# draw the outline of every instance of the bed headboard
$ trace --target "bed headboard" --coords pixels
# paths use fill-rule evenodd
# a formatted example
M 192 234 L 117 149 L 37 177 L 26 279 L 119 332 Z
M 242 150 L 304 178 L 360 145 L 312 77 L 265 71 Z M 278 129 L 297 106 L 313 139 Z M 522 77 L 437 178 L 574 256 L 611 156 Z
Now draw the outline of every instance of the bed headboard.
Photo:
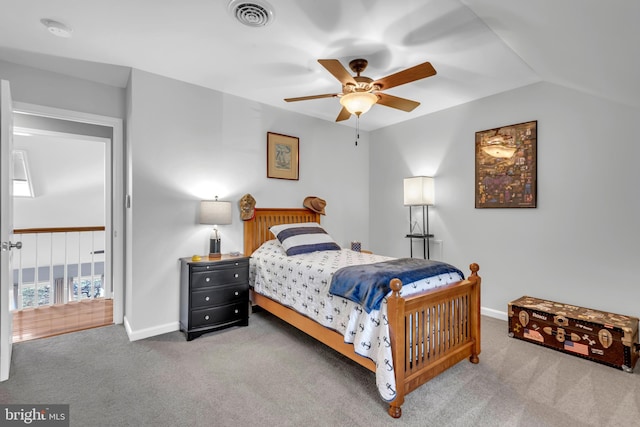
M 255 216 L 250 220 L 244 221 L 244 255 L 249 256 L 263 243 L 275 237 L 270 233 L 269 228 L 274 225 L 291 223 L 314 222 L 320 223 L 320 214 L 305 208 L 255 208 Z

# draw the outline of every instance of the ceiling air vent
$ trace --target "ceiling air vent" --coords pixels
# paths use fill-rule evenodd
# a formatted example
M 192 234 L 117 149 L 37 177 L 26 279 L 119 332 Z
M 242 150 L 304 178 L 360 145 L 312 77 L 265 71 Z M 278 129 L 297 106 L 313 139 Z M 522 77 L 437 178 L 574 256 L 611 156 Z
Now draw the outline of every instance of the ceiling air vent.
M 263 0 L 254 0 L 250 1 L 242 0 L 231 0 L 228 6 L 229 11 L 238 21 L 244 25 L 252 27 L 262 27 L 266 26 L 272 22 L 274 18 L 274 14 L 272 6 L 267 2 Z

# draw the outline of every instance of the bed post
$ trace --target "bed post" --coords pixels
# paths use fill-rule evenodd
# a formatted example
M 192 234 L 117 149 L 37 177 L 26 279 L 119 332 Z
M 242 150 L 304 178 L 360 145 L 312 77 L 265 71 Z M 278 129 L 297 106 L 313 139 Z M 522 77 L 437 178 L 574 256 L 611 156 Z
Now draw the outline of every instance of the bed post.
M 476 262 L 470 265 L 471 274 L 468 278 L 469 281 L 473 283 L 473 288 L 471 294 L 471 331 L 474 344 L 470 358 L 469 357 L 470 362 L 475 364 L 479 363 L 479 355 L 481 351 L 481 311 L 480 290 L 481 278 L 478 276 L 479 266 Z
M 392 293 L 387 300 L 389 327 L 395 377 L 396 385 L 396 398 L 389 404 L 388 413 L 394 418 L 400 418 L 402 414 L 401 406 L 404 402 L 405 389 L 404 384 L 404 366 L 406 355 L 406 346 L 404 340 L 406 335 L 405 330 L 405 302 L 399 293 L 402 287 L 402 283 L 399 279 L 395 278 L 390 281 Z

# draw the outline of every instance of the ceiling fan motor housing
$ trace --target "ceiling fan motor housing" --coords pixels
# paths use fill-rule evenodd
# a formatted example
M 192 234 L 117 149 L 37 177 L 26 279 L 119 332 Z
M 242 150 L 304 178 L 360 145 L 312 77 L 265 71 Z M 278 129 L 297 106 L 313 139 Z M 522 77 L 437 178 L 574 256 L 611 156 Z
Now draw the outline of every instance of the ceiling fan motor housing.
M 343 93 L 364 92 L 371 92 L 380 90 L 379 85 L 373 84 L 373 79 L 363 76 L 355 76 L 354 79 L 358 84 L 348 83 L 343 86 Z
M 358 74 L 358 75 L 365 70 L 368 65 L 368 61 L 365 59 L 360 58 L 349 61 L 349 65 L 350 69 L 354 72 Z

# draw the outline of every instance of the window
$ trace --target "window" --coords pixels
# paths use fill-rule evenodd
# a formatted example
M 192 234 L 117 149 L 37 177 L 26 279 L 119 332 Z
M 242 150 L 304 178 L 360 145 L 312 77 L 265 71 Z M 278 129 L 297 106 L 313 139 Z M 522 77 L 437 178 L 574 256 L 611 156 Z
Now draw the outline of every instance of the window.
M 13 150 L 13 161 L 14 165 L 13 172 L 13 193 L 14 197 L 28 197 L 33 198 L 34 194 L 33 189 L 26 151 L 18 150 Z

